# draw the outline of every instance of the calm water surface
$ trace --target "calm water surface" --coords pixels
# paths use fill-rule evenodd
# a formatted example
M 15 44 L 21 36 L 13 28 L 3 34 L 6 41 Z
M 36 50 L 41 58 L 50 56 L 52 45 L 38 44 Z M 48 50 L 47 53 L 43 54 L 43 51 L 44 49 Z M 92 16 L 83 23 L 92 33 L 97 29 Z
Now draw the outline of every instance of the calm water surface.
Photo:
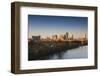
M 52 59 L 75 59 L 84 58 L 88 58 L 88 46 L 83 46 L 75 49 L 67 50 L 66 51 L 55 54 L 53 56 L 49 56 L 50 61 Z

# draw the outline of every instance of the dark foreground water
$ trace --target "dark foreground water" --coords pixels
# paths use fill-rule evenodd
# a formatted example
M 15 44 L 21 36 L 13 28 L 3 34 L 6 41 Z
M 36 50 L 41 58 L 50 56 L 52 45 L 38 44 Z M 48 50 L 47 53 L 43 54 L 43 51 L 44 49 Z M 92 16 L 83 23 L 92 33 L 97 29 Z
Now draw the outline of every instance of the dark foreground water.
M 63 59 L 77 59 L 84 58 L 88 58 L 88 46 L 83 46 L 76 48 L 68 50 L 67 50 L 60 52 L 49 55 L 45 56 L 42 56 L 38 58 L 36 58 L 32 57 L 35 58 L 30 60 L 50 60 Z
M 49 60 L 54 59 L 75 59 L 84 58 L 88 58 L 88 46 L 83 46 L 81 47 L 69 50 L 67 50 L 63 52 L 58 53 L 48 57 L 48 59 L 51 59 Z

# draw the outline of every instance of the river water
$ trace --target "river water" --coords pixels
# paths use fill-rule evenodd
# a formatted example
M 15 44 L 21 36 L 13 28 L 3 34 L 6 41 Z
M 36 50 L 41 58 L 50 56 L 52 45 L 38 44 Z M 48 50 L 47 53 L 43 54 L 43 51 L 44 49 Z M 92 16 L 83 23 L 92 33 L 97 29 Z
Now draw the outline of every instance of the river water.
M 77 48 L 69 50 L 68 50 L 55 54 L 51 56 L 49 56 L 49 60 L 56 59 L 75 59 L 84 58 L 88 58 L 88 46 L 82 46 Z

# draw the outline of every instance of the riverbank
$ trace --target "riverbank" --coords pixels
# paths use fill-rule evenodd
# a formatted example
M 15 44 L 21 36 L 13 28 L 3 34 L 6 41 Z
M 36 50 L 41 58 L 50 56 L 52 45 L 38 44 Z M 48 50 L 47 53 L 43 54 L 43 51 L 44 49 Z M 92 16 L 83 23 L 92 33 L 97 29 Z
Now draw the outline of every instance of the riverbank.
M 84 42 L 84 43 L 80 41 L 40 41 L 36 42 L 30 41 L 32 42 L 28 43 L 28 60 L 40 60 L 38 59 L 42 60 L 40 59 L 49 55 L 53 55 L 53 54 L 67 50 L 76 48 L 82 46 L 87 45 L 87 42 Z

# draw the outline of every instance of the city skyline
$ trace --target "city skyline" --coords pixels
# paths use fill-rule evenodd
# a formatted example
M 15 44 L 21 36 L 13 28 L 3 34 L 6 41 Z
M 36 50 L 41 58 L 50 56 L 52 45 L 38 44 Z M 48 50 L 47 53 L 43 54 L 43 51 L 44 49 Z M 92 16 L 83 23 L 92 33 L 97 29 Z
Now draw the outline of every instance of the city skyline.
M 79 39 L 86 38 L 87 39 L 88 38 L 86 34 L 85 33 L 82 37 L 76 38 L 75 37 L 72 33 L 71 36 L 67 31 L 65 34 L 56 34 L 49 36 L 48 36 L 44 38 L 40 35 L 33 35 L 28 39 L 32 39 L 32 37 L 40 37 L 40 39 L 46 39 L 50 38 L 51 39 L 56 36 L 58 38 L 66 36 L 69 40 L 71 38 L 75 39 Z M 67 36 L 66 34 L 67 33 Z
M 64 16 L 50 16 L 36 15 L 29 15 L 28 18 L 28 33 L 29 31 L 28 36 L 28 38 L 32 38 L 30 37 L 35 36 L 41 35 L 43 39 L 44 38 L 49 37 L 53 35 L 56 35 L 65 34 L 65 32 L 69 32 L 70 34 L 71 36 L 71 34 L 74 35 L 75 38 L 83 37 L 85 34 L 88 35 L 87 30 L 88 32 L 88 18 L 86 17 L 78 17 Z

